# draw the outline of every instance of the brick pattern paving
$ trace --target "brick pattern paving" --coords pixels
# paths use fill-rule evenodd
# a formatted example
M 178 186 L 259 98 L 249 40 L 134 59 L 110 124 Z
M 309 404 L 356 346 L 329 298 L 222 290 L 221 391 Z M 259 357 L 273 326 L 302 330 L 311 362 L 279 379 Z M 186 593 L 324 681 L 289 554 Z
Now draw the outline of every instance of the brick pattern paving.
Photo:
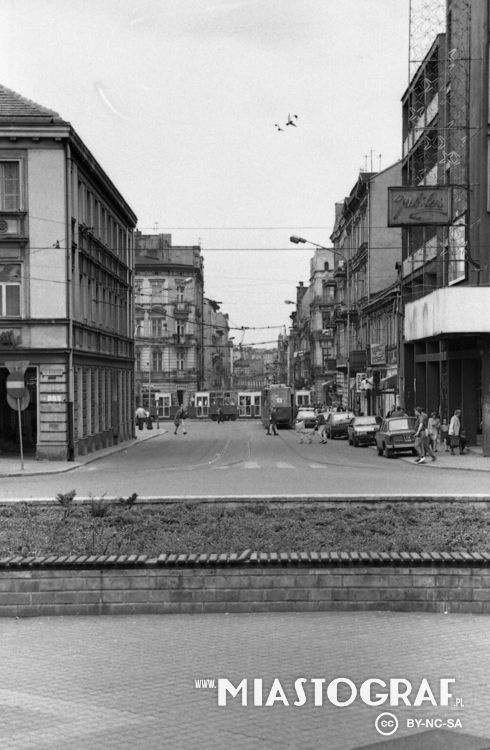
M 298 677 L 350 677 L 356 684 L 369 677 L 405 677 L 417 684 L 423 676 L 434 684 L 442 677 L 456 677 L 454 694 L 464 699 L 464 709 L 457 715 L 453 709 L 389 709 L 399 717 L 401 728 L 397 736 L 406 736 L 405 717 L 458 715 L 463 723 L 463 733 L 490 738 L 488 616 L 434 614 L 348 613 L 67 618 L 44 618 L 0 621 L 0 649 L 2 672 L 0 703 L 2 750 L 46 749 L 53 750 L 135 749 L 148 750 L 317 750 L 347 750 L 383 740 L 373 727 L 376 716 L 386 708 L 367 707 L 358 701 L 346 708 L 316 707 L 310 701 L 304 706 L 242 707 L 237 699 L 225 707 L 218 707 L 216 690 L 195 689 L 194 680 L 226 677 L 236 684 L 243 678 L 262 678 L 268 687 L 276 676 L 288 687 Z

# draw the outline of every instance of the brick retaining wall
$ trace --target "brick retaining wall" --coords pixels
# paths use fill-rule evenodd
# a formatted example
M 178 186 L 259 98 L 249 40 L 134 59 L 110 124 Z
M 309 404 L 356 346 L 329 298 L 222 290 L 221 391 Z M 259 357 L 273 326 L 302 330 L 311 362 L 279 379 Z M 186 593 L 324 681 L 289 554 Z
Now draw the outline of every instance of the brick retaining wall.
M 490 613 L 490 553 L 465 553 L 258 553 L 247 551 L 241 554 L 217 555 L 161 555 L 157 558 L 136 555 L 128 556 L 11 557 L 0 560 L 0 617 L 58 615 L 202 613 L 225 612 L 380 610 L 467 613 Z

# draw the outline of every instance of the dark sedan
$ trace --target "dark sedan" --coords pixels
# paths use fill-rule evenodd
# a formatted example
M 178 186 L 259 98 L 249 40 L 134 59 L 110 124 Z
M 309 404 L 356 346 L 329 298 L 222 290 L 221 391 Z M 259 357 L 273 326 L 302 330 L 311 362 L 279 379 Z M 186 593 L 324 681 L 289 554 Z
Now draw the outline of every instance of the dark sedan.
M 375 435 L 379 427 L 379 422 L 375 416 L 355 416 L 349 423 L 347 429 L 347 434 L 349 445 L 357 446 L 364 445 L 374 445 L 376 441 L 375 439 Z
M 388 458 L 392 458 L 396 453 L 411 452 L 415 455 L 415 434 L 417 421 L 415 417 L 408 417 L 393 417 L 384 419 L 375 437 L 378 455 L 383 455 Z
M 347 437 L 347 430 L 349 422 L 355 415 L 351 412 L 329 412 L 326 416 L 325 429 L 325 433 L 328 438 Z

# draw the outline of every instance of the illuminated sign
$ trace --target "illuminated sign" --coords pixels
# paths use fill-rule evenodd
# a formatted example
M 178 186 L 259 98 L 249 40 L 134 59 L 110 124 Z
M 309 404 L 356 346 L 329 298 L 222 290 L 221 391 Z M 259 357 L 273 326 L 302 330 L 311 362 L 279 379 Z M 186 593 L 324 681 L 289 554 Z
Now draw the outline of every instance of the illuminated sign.
M 388 187 L 388 227 L 402 226 L 449 225 L 452 221 L 452 195 L 450 186 L 434 186 L 430 187 Z

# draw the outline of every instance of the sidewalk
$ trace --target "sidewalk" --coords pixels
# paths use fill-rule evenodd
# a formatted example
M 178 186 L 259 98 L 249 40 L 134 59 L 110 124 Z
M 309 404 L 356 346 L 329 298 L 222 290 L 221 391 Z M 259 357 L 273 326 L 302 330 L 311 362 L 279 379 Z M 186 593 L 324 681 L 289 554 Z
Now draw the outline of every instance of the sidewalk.
M 387 748 L 482 750 L 490 745 L 488 616 L 374 612 L 296 613 L 292 614 L 120 616 L 6 619 L 2 622 L 0 707 L 2 714 L 2 750 L 94 750 L 289 750 Z M 358 687 L 366 679 L 408 679 L 416 692 L 424 678 L 438 696 L 440 678 L 453 678 L 451 705 L 445 708 L 423 703 L 420 707 L 367 705 L 358 696 L 350 706 L 337 707 L 328 700 L 327 685 L 337 678 L 348 678 Z M 248 705 L 228 694 L 226 705 L 218 706 L 217 690 L 207 680 L 226 679 L 235 687 L 246 677 Z M 398 728 L 394 736 L 385 737 L 375 728 L 377 717 L 387 712 L 396 717 Z M 421 723 L 436 718 L 445 723 L 459 719 L 459 727 L 434 730 Z M 306 701 L 295 706 L 294 680 L 302 676 Z M 253 679 L 263 680 L 263 705 L 254 700 Z M 265 702 L 276 678 L 287 703 L 275 692 L 275 704 Z M 313 679 L 323 681 L 317 706 L 314 701 Z M 342 701 L 350 694 L 341 688 Z M 371 692 L 386 693 L 375 685 Z M 414 727 L 415 717 L 423 726 Z
M 37 460 L 32 455 L 24 456 L 24 470 L 21 469 L 20 455 L 0 454 L 0 477 L 23 476 L 29 476 L 64 473 L 122 451 L 126 451 L 137 444 L 168 432 L 168 422 L 162 423 L 149 432 L 146 428 L 142 431 L 136 430 L 136 439 L 120 443 L 102 450 L 82 456 L 78 456 L 75 461 L 59 461 Z

